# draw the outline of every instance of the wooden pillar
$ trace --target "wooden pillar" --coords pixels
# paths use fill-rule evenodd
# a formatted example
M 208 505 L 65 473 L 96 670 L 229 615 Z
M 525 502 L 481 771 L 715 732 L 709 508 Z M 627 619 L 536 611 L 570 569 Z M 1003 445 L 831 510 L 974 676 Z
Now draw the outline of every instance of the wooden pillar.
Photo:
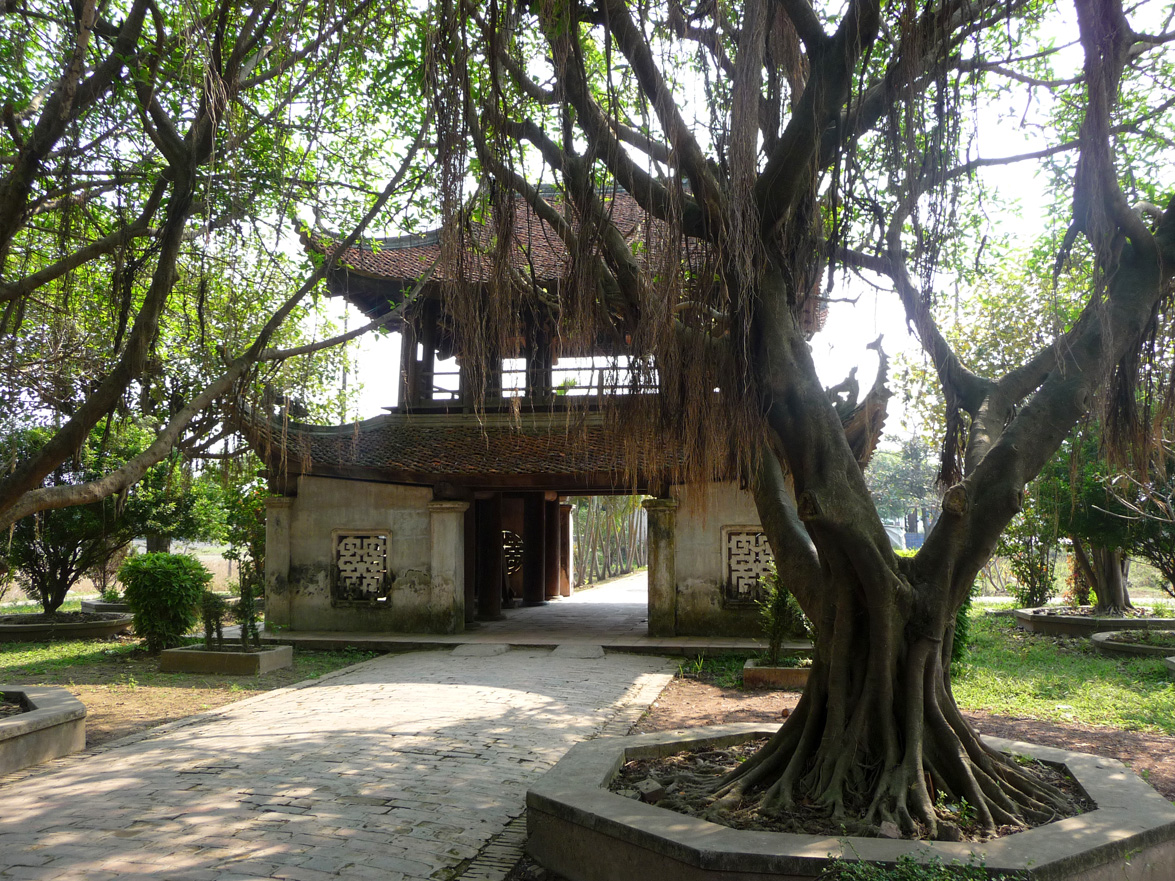
M 560 585 L 561 545 L 560 514 L 560 504 L 557 497 L 553 499 L 548 499 L 545 503 L 545 530 L 546 534 L 545 561 L 545 598 L 549 600 L 558 598 L 561 594 Z
M 571 519 L 573 506 L 568 503 L 559 503 L 559 529 L 560 533 L 559 556 L 560 596 L 570 597 L 572 593 L 572 561 L 573 557 Z
M 648 515 L 648 632 L 650 636 L 676 636 L 676 588 L 675 543 L 676 499 L 646 499 L 642 504 Z
M 465 513 L 464 520 L 464 618 L 466 625 L 473 623 L 476 618 L 477 565 L 480 548 L 477 533 L 477 504 L 471 504 Z
M 523 571 L 523 603 L 527 606 L 543 605 L 546 601 L 545 579 L 546 569 L 545 553 L 546 537 L 546 502 L 543 492 L 530 492 L 524 496 Z
M 502 496 L 496 493 L 493 497 L 477 502 L 477 542 L 478 546 L 477 563 L 477 619 L 482 620 L 502 620 L 503 541 L 502 530 Z
M 401 406 L 410 406 L 419 403 L 420 387 L 419 362 L 417 357 L 418 335 L 415 326 L 406 320 L 402 325 L 401 376 Z
M 436 354 L 438 310 L 435 303 L 431 301 L 423 305 L 420 332 L 420 341 L 423 348 L 419 371 L 418 403 L 428 403 L 433 400 L 434 378 Z
M 526 358 L 526 397 L 540 399 L 548 397 L 552 394 L 553 374 L 553 349 L 550 337 L 538 316 L 531 314 L 528 318 Z

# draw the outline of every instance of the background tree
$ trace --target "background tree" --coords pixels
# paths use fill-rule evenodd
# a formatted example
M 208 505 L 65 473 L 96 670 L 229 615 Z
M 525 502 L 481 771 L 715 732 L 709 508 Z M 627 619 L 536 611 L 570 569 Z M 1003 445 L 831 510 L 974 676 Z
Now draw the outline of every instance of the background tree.
M 1129 413 L 1140 377 L 1138 358 L 1175 266 L 1175 206 L 1135 213 L 1120 181 L 1146 181 L 1145 197 L 1164 185 L 1171 119 L 1153 85 L 1169 76 L 1161 13 L 1108 0 L 1075 0 L 1082 68 L 1060 72 L 1055 21 L 1034 3 L 939 0 L 922 6 L 851 0 L 842 6 L 759 0 L 685 8 L 675 2 L 630 4 L 620 0 L 478 4 L 441 2 L 432 50 L 440 61 L 430 87 L 443 153 L 441 203 L 456 232 L 449 247 L 477 249 L 456 221 L 469 210 L 510 217 L 519 198 L 550 225 L 571 253 L 571 282 L 547 290 L 500 258 L 494 298 L 475 316 L 470 289 L 454 283 L 451 300 L 468 353 L 513 352 L 523 310 L 546 314 L 564 336 L 587 344 L 602 332 L 628 351 L 636 369 L 655 370 L 661 394 L 623 413 L 634 440 L 673 433 L 688 454 L 680 478 L 709 478 L 732 459 L 744 467 L 780 569 L 817 632 L 808 690 L 779 733 L 720 788 L 716 811 L 755 794 L 764 810 L 786 809 L 801 799 L 834 815 L 948 838 L 959 833 L 937 821 L 931 790 L 973 804 L 982 830 L 1053 817 L 1067 798 L 984 745 L 955 707 L 948 676 L 954 617 L 1034 479 L 1112 376 L 1112 420 Z M 990 371 L 962 359 L 935 323 L 937 269 L 979 259 L 982 192 L 970 183 L 982 168 L 1017 157 L 975 157 L 968 152 L 982 101 L 1023 87 L 1049 94 L 1058 119 L 1038 119 L 1048 143 L 1023 160 L 1050 156 L 1068 227 L 1051 246 L 1058 266 L 1078 265 L 1087 281 L 1077 319 L 1009 367 Z M 895 289 L 942 386 L 946 427 L 943 513 L 916 557 L 895 557 L 837 415 L 816 373 L 805 335 L 838 265 L 878 274 Z M 623 187 L 657 223 L 630 225 L 614 214 L 609 194 Z M 463 188 L 470 179 L 482 186 L 471 210 Z M 552 179 L 559 195 L 536 185 Z
M 920 438 L 905 439 L 897 451 L 880 449 L 875 452 L 866 472 L 866 479 L 880 516 L 886 519 L 902 519 L 906 532 L 917 532 L 920 523 L 924 533 L 929 533 L 939 508 L 941 493 L 937 485 L 937 464 L 932 453 Z
M 116 499 L 106 499 L 95 503 L 44 512 L 19 521 L 9 534 L 6 548 L 8 561 L 16 573 L 16 581 L 28 596 L 40 603 L 45 614 L 55 614 L 64 601 L 70 589 L 91 570 L 107 567 L 139 533 L 142 525 L 124 511 Z M 134 445 L 125 445 L 120 437 L 109 438 L 96 428 L 89 436 L 87 445 L 76 459 L 58 466 L 44 481 L 50 486 L 73 486 L 91 479 L 108 467 L 116 467 L 138 451 Z M 48 430 L 29 429 L 8 435 L 0 445 L 8 459 L 25 455 L 45 442 Z
M 120 4 L 21 0 L 0 5 L 0 97 L 4 127 L 0 135 L 0 410 L 6 420 L 54 427 L 41 446 L 10 462 L 0 480 L 0 526 L 36 511 L 93 501 L 125 490 L 178 444 L 190 453 L 214 451 L 223 438 L 222 417 L 210 405 L 245 394 L 254 381 L 305 394 L 319 370 L 274 377 L 274 365 L 320 351 L 353 335 L 334 334 L 320 321 L 309 330 L 313 304 L 306 303 L 325 267 L 310 275 L 282 254 L 301 223 L 295 210 L 329 210 L 339 223 L 352 225 L 413 199 L 408 165 L 420 146 L 397 137 L 402 130 L 419 136 L 427 109 L 406 102 L 393 118 L 385 108 L 420 77 L 418 56 L 409 50 L 406 60 L 372 61 L 375 50 L 397 56 L 408 19 L 398 5 L 359 0 L 249 3 L 225 0 L 199 5 L 141 0 Z M 79 451 L 96 425 L 129 413 L 157 420 L 154 441 L 137 457 L 82 484 L 42 485 L 45 477 Z M 371 185 L 390 174 L 394 181 L 382 194 Z

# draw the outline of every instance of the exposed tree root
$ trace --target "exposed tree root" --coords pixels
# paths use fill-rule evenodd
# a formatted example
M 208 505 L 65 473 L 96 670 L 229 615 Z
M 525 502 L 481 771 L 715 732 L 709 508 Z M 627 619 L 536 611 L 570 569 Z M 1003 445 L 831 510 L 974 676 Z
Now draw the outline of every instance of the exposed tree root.
M 958 839 L 961 825 L 978 838 L 1037 825 L 1073 813 L 1077 807 L 1071 797 L 983 743 L 955 706 L 942 656 L 942 642 L 925 638 L 909 646 L 893 689 L 861 688 L 864 683 L 876 686 L 875 670 L 894 670 L 900 666 L 851 655 L 849 664 L 815 664 L 809 687 L 789 719 L 759 752 L 720 780 L 707 784 L 712 799 L 708 814 L 713 818 L 754 805 L 761 814 L 774 815 L 802 806 L 857 828 L 894 824 L 905 837 Z

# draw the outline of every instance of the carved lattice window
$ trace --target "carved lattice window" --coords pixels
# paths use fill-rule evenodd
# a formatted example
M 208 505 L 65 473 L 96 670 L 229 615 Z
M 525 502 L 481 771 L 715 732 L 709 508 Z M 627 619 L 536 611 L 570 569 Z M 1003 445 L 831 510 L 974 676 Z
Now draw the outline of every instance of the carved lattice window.
M 517 533 L 510 530 L 503 530 L 503 552 L 506 574 L 513 575 L 523 567 L 524 547 L 522 538 Z
M 756 527 L 723 527 L 725 566 L 725 599 L 731 603 L 752 603 L 760 597 L 762 589 L 761 580 L 767 577 L 774 561 L 770 546 L 764 533 Z
M 388 533 L 373 532 L 336 532 L 332 586 L 332 602 L 348 604 L 354 603 L 367 604 L 387 603 L 393 580 L 388 564 Z

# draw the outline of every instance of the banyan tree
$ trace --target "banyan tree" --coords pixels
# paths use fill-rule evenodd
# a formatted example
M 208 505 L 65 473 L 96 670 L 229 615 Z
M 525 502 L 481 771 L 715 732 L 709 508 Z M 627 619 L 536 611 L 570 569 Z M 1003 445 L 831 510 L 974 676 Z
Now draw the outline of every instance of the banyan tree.
M 542 288 L 511 256 L 510 241 L 450 241 L 455 253 L 479 247 L 500 273 L 493 301 L 462 310 L 460 284 L 449 292 L 470 356 L 503 351 L 524 310 L 539 310 L 567 339 L 608 333 L 659 386 L 657 400 L 621 420 L 639 444 L 673 436 L 684 477 L 706 478 L 717 461 L 734 462 L 751 490 L 779 569 L 816 629 L 812 678 L 797 708 L 770 742 L 715 791 L 715 809 L 752 797 L 767 811 L 803 802 L 870 824 L 894 822 L 907 834 L 952 835 L 934 814 L 937 794 L 968 801 L 987 832 L 1050 817 L 1067 798 L 985 745 L 955 706 L 949 674 L 954 617 L 1033 479 L 1078 422 L 1096 410 L 1121 446 L 1147 444 L 1144 420 L 1160 409 L 1147 359 L 1175 266 L 1175 204 L 1153 205 L 1170 180 L 1170 21 L 1144 4 L 1125 12 L 1119 0 L 1078 0 L 1057 10 L 1030 0 L 931 0 L 927 2 L 744 0 L 690 4 L 612 0 L 439 0 L 428 47 L 427 97 L 436 111 L 441 205 L 453 230 L 488 214 L 511 215 L 520 200 L 560 237 L 573 263 L 568 278 Z M 940 383 L 947 414 L 942 450 L 943 512 L 914 558 L 895 557 L 830 394 L 817 375 L 808 341 L 812 315 L 851 291 L 842 280 L 855 272 L 892 290 Z M 1081 278 L 1087 290 L 1081 313 L 1057 327 L 1053 340 L 1005 373 L 990 376 L 960 359 L 937 324 L 935 305 L 953 283 L 1011 250 L 982 247 L 989 235 L 986 167 L 1047 160 L 1059 217 L 1045 271 Z M 1007 103 L 1037 122 L 1044 139 L 1017 157 L 975 138 Z M 623 231 L 609 208 L 624 191 L 656 222 Z M 1066 28 L 1074 32 L 1068 54 L 1057 52 Z

